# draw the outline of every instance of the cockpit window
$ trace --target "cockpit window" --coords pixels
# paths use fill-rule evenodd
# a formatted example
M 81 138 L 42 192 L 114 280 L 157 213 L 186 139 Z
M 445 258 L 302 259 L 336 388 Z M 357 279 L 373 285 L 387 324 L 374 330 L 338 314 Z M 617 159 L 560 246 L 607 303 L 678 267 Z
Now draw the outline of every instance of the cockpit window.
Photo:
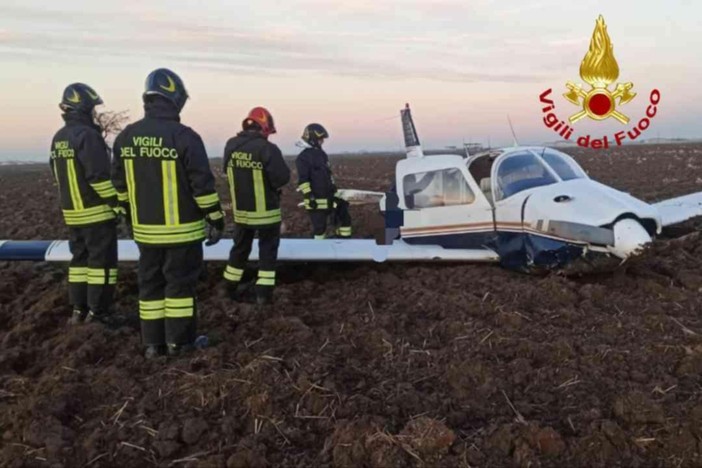
M 552 175 L 541 160 L 531 152 L 526 151 L 507 156 L 500 164 L 497 170 L 497 189 L 495 195 L 496 200 L 504 199 L 522 191 L 535 187 L 556 183 L 557 179 Z
M 547 149 L 539 153 L 539 154 L 561 179 L 564 181 L 586 177 L 586 175 L 578 165 L 560 153 L 552 150 Z
M 452 168 L 437 171 L 417 173 L 405 176 L 403 180 L 405 203 L 408 208 L 425 208 L 469 204 L 474 202 L 475 197 L 460 169 Z

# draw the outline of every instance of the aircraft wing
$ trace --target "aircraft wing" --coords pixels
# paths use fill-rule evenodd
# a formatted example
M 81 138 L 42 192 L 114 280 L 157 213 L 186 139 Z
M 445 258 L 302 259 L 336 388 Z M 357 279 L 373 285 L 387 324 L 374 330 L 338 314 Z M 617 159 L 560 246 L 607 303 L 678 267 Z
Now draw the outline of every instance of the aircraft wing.
M 373 239 L 330 239 L 322 240 L 281 238 L 278 256 L 279 261 L 302 262 L 357 262 L 418 261 L 487 262 L 498 262 L 500 257 L 494 252 L 487 249 L 447 249 L 434 245 L 411 245 L 401 241 L 396 241 L 391 245 L 377 245 Z M 67 241 L 0 241 L 0 261 L 13 260 L 27 260 L 59 262 L 67 262 L 72 258 Z M 216 245 L 204 248 L 204 260 L 209 261 L 227 261 L 233 243 L 232 239 L 224 239 Z M 118 240 L 119 262 L 133 262 L 139 259 L 139 251 L 135 242 L 130 240 Z M 250 260 L 254 261 L 258 260 L 258 242 L 254 241 Z
M 702 192 L 695 193 L 675 198 L 652 204 L 660 214 L 663 226 L 667 226 L 685 221 L 696 216 L 702 216 Z
M 337 196 L 352 205 L 378 204 L 385 195 L 385 193 L 381 192 L 351 189 L 339 189 L 337 192 Z M 304 206 L 304 202 L 300 202 L 297 206 L 302 208 Z
M 353 205 L 367 204 L 378 203 L 386 194 L 382 192 L 351 189 L 350 189 L 339 189 L 337 193 L 339 197 Z

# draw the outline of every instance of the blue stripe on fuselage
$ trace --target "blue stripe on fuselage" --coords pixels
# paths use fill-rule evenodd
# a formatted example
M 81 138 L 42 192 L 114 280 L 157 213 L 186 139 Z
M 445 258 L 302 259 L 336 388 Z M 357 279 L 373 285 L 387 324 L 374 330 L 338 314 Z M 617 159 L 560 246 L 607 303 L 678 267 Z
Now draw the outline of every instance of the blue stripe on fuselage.
M 440 234 L 429 236 L 407 237 L 402 238 L 406 243 L 416 245 L 437 245 L 449 249 L 476 249 L 487 248 L 495 251 L 500 257 L 500 264 L 507 268 L 522 271 L 535 267 L 543 267 L 548 269 L 561 267 L 583 255 L 585 245 L 546 237 L 526 232 L 490 231 L 472 233 Z
M 0 244 L 0 261 L 44 261 L 47 250 L 53 241 L 42 241 L 38 240 L 32 241 L 12 241 L 10 240 Z

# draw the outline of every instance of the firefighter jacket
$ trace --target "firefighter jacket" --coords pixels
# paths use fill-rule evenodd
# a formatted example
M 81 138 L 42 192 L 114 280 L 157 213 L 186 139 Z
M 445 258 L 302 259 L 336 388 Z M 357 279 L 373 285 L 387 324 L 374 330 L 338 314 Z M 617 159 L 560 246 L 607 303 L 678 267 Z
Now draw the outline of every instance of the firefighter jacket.
M 227 141 L 224 153 L 224 170 L 227 175 L 232 201 L 232 206 L 235 224 L 252 227 L 263 227 L 281 222 L 280 197 L 279 190 L 290 181 L 290 171 L 283 158 L 281 151 L 275 144 L 271 143 L 259 133 L 254 131 L 244 131 Z
M 84 226 L 115 219 L 115 213 L 112 208 L 117 206 L 117 193 L 110 179 L 110 158 L 108 149 L 98 127 L 93 122 L 89 114 L 71 112 L 63 115 L 65 126 L 58 131 L 52 140 L 50 161 L 51 167 L 59 189 L 60 204 L 66 224 L 70 226 Z
M 305 209 L 312 209 L 309 204 L 310 198 L 315 198 L 317 205 L 317 209 L 327 209 L 332 208 L 333 199 L 336 193 L 336 188 L 328 157 L 325 151 L 320 148 L 308 147 L 299 154 L 296 160 L 296 165 L 298 173 L 298 189 L 302 192 L 305 197 Z
M 205 238 L 205 217 L 212 219 L 222 219 L 222 214 L 213 176 L 202 140 L 198 134 L 190 128 L 181 124 L 177 110 L 170 102 L 157 97 L 145 104 L 145 118 L 126 127 L 115 140 L 113 166 L 113 179 L 120 201 L 129 205 L 134 239 L 137 243 L 159 246 L 171 246 L 199 242 Z

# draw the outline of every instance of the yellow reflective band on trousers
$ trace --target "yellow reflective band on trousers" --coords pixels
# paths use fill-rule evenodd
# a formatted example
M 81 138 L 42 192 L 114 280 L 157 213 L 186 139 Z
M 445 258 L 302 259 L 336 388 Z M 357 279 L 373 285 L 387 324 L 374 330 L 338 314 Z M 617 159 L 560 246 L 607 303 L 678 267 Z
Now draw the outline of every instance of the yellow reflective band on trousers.
M 236 210 L 235 184 L 234 172 L 232 166 L 227 167 L 227 176 L 229 184 L 230 193 L 232 209 L 234 213 Z
M 307 194 L 311 192 L 311 184 L 308 182 L 303 182 L 305 183 L 301 183 L 298 188 L 303 194 Z
M 120 202 L 124 202 L 129 200 L 129 193 L 127 192 L 118 192 L 117 195 L 117 197 Z
M 194 316 L 194 298 L 190 297 L 191 298 L 165 298 L 165 317 L 170 318 L 186 318 Z
M 105 269 L 98 269 L 88 268 L 88 284 L 95 285 L 102 285 L 106 284 L 106 280 Z
M 326 234 L 322 234 L 320 235 L 314 235 L 314 239 L 317 240 L 321 240 L 326 239 Z
M 69 190 L 74 210 L 83 210 L 83 203 L 79 188 L 75 167 L 75 161 L 72 159 L 66 159 L 67 173 L 69 185 Z
M 110 198 L 116 196 L 117 192 L 113 185 L 111 181 L 102 181 L 104 182 L 92 183 L 90 184 L 94 191 L 102 198 Z
M 125 159 L 124 164 L 126 175 L 127 184 L 129 201 L 130 202 L 131 220 L 133 225 L 136 226 L 138 222 L 136 199 L 136 186 L 135 182 L 133 160 L 129 159 Z
M 205 238 L 205 220 L 199 220 L 194 222 L 181 224 L 174 226 L 153 225 L 139 224 L 133 224 L 133 233 L 135 241 L 149 244 L 175 244 L 192 242 L 201 240 Z
M 88 284 L 93 285 L 106 285 L 104 284 L 114 285 L 117 283 L 117 279 L 118 269 L 107 269 L 101 268 L 97 269 L 91 268 L 87 268 L 87 280 Z M 107 276 L 105 275 L 107 270 Z
M 234 282 L 239 282 L 243 276 L 244 270 L 242 269 L 238 269 L 228 265 L 225 270 L 223 275 L 226 280 Z
M 178 184 L 176 166 L 176 161 L 162 161 L 162 172 L 163 196 L 165 223 L 168 226 L 179 226 L 178 188 Z
M 199 208 L 204 209 L 211 208 L 219 203 L 219 198 L 216 192 L 211 194 L 205 195 L 195 197 L 195 200 Z
M 317 206 L 315 209 L 321 210 L 326 209 L 330 208 L 329 207 L 328 199 L 315 199 Z M 312 210 L 313 208 L 311 208 L 309 199 L 305 199 L 304 202 L 304 207 L 308 210 Z
M 141 320 L 157 320 L 165 318 L 165 300 L 161 299 L 162 300 L 139 300 L 139 312 Z
M 352 228 L 350 227 L 340 227 L 336 229 L 336 234 L 343 237 L 348 237 L 352 235 Z
M 88 280 L 88 267 L 69 267 L 69 275 L 68 279 L 69 283 L 86 283 Z
M 97 206 L 79 210 L 62 210 L 66 224 L 73 226 L 90 224 L 109 220 L 115 218 L 115 214 L 112 208 L 107 205 L 99 205 Z
M 268 286 L 275 286 L 275 280 L 276 272 L 274 271 L 259 270 L 258 274 L 258 278 L 255 285 Z

